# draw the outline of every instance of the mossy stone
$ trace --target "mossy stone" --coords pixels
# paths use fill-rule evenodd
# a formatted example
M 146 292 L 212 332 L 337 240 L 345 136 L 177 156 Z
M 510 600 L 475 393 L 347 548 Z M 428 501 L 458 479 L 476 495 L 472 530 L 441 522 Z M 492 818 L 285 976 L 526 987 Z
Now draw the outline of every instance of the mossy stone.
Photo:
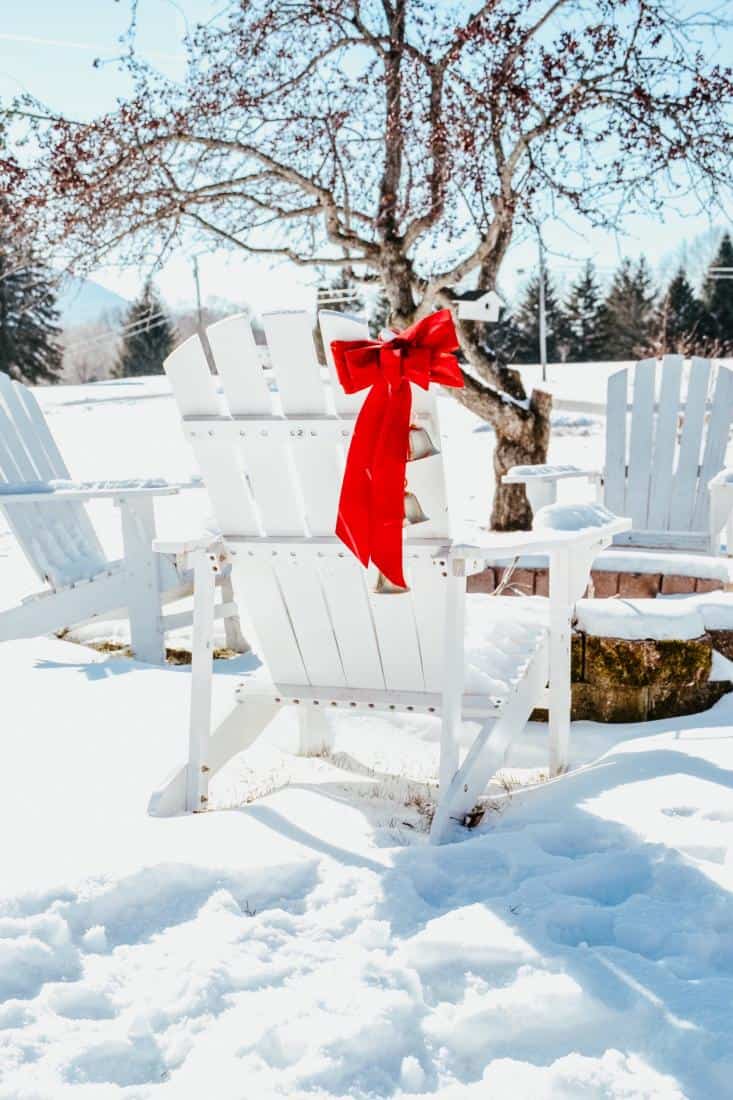
M 712 661 L 712 647 L 710 638 L 707 634 L 693 640 L 639 640 L 586 636 L 585 640 L 584 681 L 597 688 L 628 687 L 639 688 L 661 683 L 683 685 L 707 681 Z

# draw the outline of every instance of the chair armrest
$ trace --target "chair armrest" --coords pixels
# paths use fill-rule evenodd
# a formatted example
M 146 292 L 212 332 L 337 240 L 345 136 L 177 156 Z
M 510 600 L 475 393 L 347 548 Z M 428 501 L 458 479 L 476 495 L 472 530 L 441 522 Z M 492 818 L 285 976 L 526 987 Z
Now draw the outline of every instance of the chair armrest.
M 733 468 L 725 468 L 709 481 L 708 485 L 710 496 L 709 523 L 710 546 L 711 552 L 716 554 L 720 552 L 720 532 L 726 527 L 726 552 L 728 556 L 733 555 Z
M 77 483 L 65 480 L 39 481 L 20 483 L 0 483 L 0 506 L 7 504 L 17 505 L 22 504 L 79 501 L 106 498 L 120 499 L 134 497 L 176 495 L 179 491 L 179 486 L 162 481 L 141 480 L 86 482 Z
M 711 479 L 708 484 L 708 488 L 712 491 L 714 489 L 728 488 L 733 492 L 733 467 L 727 467 L 722 470 Z
M 567 546 L 603 549 L 609 545 L 617 534 L 632 528 L 630 518 L 616 516 L 600 505 L 560 505 L 556 504 L 540 510 L 535 517 L 533 529 L 529 531 L 505 532 L 494 532 L 478 528 L 472 531 L 467 541 L 453 543 L 449 557 L 456 559 L 518 556 L 526 553 L 547 554 Z
M 603 476 L 600 470 L 588 468 L 582 468 L 571 465 L 560 465 L 554 466 L 545 464 L 543 465 L 529 465 L 512 467 L 501 479 L 503 484 L 524 484 L 540 482 L 554 482 L 566 479 L 584 477 L 595 481 Z
M 180 555 L 194 553 L 201 550 L 205 551 L 223 548 L 224 544 L 221 536 L 211 532 L 204 532 L 199 535 L 176 539 L 155 539 L 153 543 L 153 549 L 155 553 Z

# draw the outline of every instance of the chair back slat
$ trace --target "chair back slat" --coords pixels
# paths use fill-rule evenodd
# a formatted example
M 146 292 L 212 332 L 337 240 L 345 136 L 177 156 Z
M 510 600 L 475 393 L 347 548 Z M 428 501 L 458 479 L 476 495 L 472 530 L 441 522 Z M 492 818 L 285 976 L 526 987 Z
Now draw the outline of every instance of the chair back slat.
M 248 554 L 245 548 L 239 547 L 233 562 L 232 574 L 243 631 L 267 664 L 275 681 L 304 685 L 309 682 L 292 622 L 274 566 L 274 559 L 269 561 Z
M 288 478 L 301 508 L 299 534 L 306 530 L 311 534 L 332 534 L 335 524 L 343 463 L 343 438 L 330 431 L 324 435 L 324 425 L 313 422 L 291 428 L 286 437 L 286 448 L 282 458 L 275 460 L 270 455 L 270 470 L 276 479 Z M 312 317 L 304 311 L 278 311 L 265 314 L 263 320 L 281 409 L 285 417 L 306 421 L 310 418 L 332 415 L 326 400 L 326 390 L 314 346 Z
M 368 571 L 370 582 L 369 600 L 379 646 L 386 688 L 390 690 L 423 690 L 425 683 L 414 607 L 415 591 L 402 595 L 384 595 L 374 593 L 377 571 L 371 565 Z
M 419 566 L 416 561 L 411 568 L 411 587 L 416 626 L 419 643 L 425 690 L 439 692 L 442 688 L 446 656 L 444 630 L 447 589 L 446 577 L 447 571 L 444 564 L 423 562 Z
M 321 559 L 320 572 L 323 588 L 336 638 L 346 682 L 350 687 L 368 689 L 384 690 L 385 684 L 379 646 L 369 601 L 363 567 L 350 555 L 345 553 L 340 556 L 328 556 Z
M 16 505 L 2 504 L 6 517 L 27 559 L 39 578 L 58 588 L 89 578 L 102 571 L 106 563 L 106 558 L 83 504 L 66 501 Z M 0 373 L 0 479 L 7 483 L 24 483 L 69 478 L 69 474 L 36 400 L 28 388 Z
M 320 310 L 319 315 L 319 323 L 327 366 L 331 383 L 331 389 L 335 410 L 340 416 L 356 415 L 365 399 L 365 393 L 346 394 L 339 383 L 335 369 L 331 345 L 332 340 L 360 340 L 369 338 L 369 329 L 366 319 L 360 316 L 329 310 Z
M 313 323 L 311 315 L 304 311 L 277 311 L 263 314 L 263 323 L 283 413 L 287 416 L 323 416 L 326 412 L 325 391 L 313 341 Z
M 217 520 L 222 530 L 232 535 L 257 535 L 261 533 L 261 526 L 234 439 L 224 445 L 208 434 L 207 428 L 191 429 L 189 439 L 203 475 Z M 166 360 L 165 367 L 178 405 L 184 420 L 196 417 L 221 419 L 223 415 L 222 407 L 199 337 L 195 334 L 177 348 Z
M 604 493 L 606 506 L 615 514 L 626 515 L 627 426 L 628 370 L 624 369 L 613 373 L 609 378 L 607 387 L 606 445 L 605 464 L 605 488 Z
M 671 502 L 669 526 L 670 530 L 689 531 L 692 527 L 704 428 L 710 369 L 709 361 L 694 357 L 691 362 L 679 449 Z
M 649 503 L 649 492 L 653 445 L 656 360 L 650 359 L 638 363 L 634 372 L 633 393 L 629 446 L 627 502 L 627 509 L 635 528 L 646 528 Z
M 443 624 L 441 571 L 428 565 L 414 571 L 414 591 L 396 596 L 374 594 L 376 569 L 364 570 L 345 548 L 324 554 L 308 544 L 311 537 L 333 536 L 347 447 L 365 392 L 347 399 L 333 374 L 330 340 L 362 338 L 368 333 L 364 322 L 344 314 L 326 312 L 319 319 L 329 366 L 326 372 L 318 365 L 312 337 L 312 319 L 306 312 L 283 312 L 265 314 L 264 324 L 272 369 L 272 393 L 262 383 L 267 374 L 252 354 L 253 345 L 242 317 L 213 325 L 208 337 L 218 369 L 220 356 L 224 405 L 220 404 L 200 347 L 187 341 L 165 363 L 222 532 L 233 538 L 235 586 L 247 624 L 276 683 L 400 690 L 441 690 Z M 408 573 L 411 577 L 409 547 L 414 542 L 449 534 L 444 472 L 441 455 L 407 464 L 408 481 L 431 521 L 405 529 Z M 439 447 L 440 430 L 434 396 L 413 387 L 414 409 Z M 248 528 L 240 512 L 242 499 L 258 522 Z M 298 543 L 263 543 L 263 536 L 274 538 L 296 535 Z
M 207 336 L 224 392 L 229 412 L 232 417 L 258 415 L 269 416 L 272 412 L 272 399 L 250 323 L 246 315 L 239 314 L 216 323 L 207 329 Z
M 666 355 L 661 366 L 661 382 L 657 415 L 650 489 L 648 517 L 645 527 L 650 530 L 664 530 L 668 528 L 672 491 L 675 453 L 678 427 L 683 357 L 678 355 Z
M 652 359 L 639 362 L 631 371 L 623 370 L 609 376 L 607 394 L 605 504 L 613 512 L 632 516 L 633 530 L 616 538 L 623 545 L 649 545 L 649 537 L 655 536 L 650 545 L 661 545 L 660 540 L 668 537 L 674 546 L 675 533 L 681 550 L 686 546 L 685 538 L 708 545 L 709 482 L 724 465 L 733 412 L 733 373 L 723 365 L 714 373 L 708 360 L 696 357 L 691 360 L 686 388 L 683 358 L 678 355 L 668 355 L 659 363 Z M 631 381 L 630 415 L 627 393 Z
M 733 409 L 733 372 L 721 365 L 718 369 L 715 387 L 711 400 L 707 429 L 691 524 L 691 530 L 705 530 L 708 524 L 710 503 L 709 482 L 724 467 Z
M 282 594 L 297 640 L 307 677 L 307 682 L 311 684 L 328 684 L 334 686 L 347 686 L 340 654 L 327 602 L 324 596 L 317 564 L 310 556 L 304 558 L 295 554 L 284 555 L 275 567 Z

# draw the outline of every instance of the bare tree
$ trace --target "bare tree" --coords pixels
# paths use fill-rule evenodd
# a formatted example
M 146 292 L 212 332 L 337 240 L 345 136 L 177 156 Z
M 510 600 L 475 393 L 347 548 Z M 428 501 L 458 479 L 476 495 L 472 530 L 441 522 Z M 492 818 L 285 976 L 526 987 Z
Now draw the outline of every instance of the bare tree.
M 37 154 L 30 162 L 5 155 L 0 172 L 15 217 L 31 222 L 33 232 L 76 262 L 94 264 L 123 249 L 131 260 L 167 250 L 200 235 L 251 254 L 279 256 L 298 264 L 342 268 L 354 279 L 381 281 L 389 301 L 392 324 L 405 325 L 452 301 L 451 287 L 469 277 L 491 289 L 514 233 L 556 204 L 566 204 L 600 224 L 612 225 L 622 201 L 629 210 L 679 189 L 708 198 L 727 177 L 731 74 L 711 61 L 714 16 L 681 17 L 659 0 L 489 0 L 468 6 L 455 0 L 230 0 L 218 21 L 195 30 L 188 40 L 188 75 L 182 83 L 165 80 L 137 58 L 132 40 L 126 62 L 135 80 L 135 93 L 113 112 L 83 124 L 55 116 L 27 99 L 15 105 L 16 118 L 33 127 Z M 542 461 L 547 453 L 551 398 L 539 391 L 526 395 L 518 372 L 495 360 L 483 345 L 480 326 L 460 323 L 459 336 L 467 362 L 461 400 L 494 426 L 496 480 L 513 463 Z M 526 526 L 531 515 L 522 486 L 498 488 L 491 520 L 498 529 Z

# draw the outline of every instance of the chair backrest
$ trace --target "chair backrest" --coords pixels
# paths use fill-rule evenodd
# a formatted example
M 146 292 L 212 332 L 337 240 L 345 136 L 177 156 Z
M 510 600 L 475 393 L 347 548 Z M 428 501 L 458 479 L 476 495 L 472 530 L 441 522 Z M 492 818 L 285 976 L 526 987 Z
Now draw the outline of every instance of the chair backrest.
M 11 504 L 5 504 L 1 495 L 0 502 L 12 530 L 32 567 L 41 579 L 58 588 L 92 577 L 105 568 L 106 558 L 84 506 L 74 502 Z M 18 484 L 69 478 L 69 474 L 35 397 L 27 387 L 0 372 L 0 482 Z
M 709 360 L 694 357 L 685 376 L 682 356 L 667 355 L 660 363 L 650 358 L 611 375 L 608 381 L 604 504 L 612 511 L 632 518 L 633 530 L 617 540 L 638 545 L 665 545 L 671 548 L 708 548 L 709 480 L 723 468 L 733 410 L 733 372 L 722 366 L 713 371 Z
M 189 338 L 164 364 L 210 495 L 217 523 L 235 552 L 233 572 L 237 598 L 249 629 L 275 683 L 408 691 L 440 691 L 442 683 L 446 567 L 433 557 L 450 535 L 443 464 L 440 454 L 407 464 L 408 482 L 430 520 L 406 529 L 406 568 L 411 592 L 398 595 L 374 594 L 375 570 L 365 571 L 334 535 L 345 453 L 364 394 L 346 396 L 337 382 L 329 349 L 332 339 L 361 339 L 369 333 L 363 319 L 326 310 L 319 317 L 329 367 L 319 367 L 312 337 L 312 318 L 305 311 L 267 313 L 263 319 L 272 370 L 264 370 L 247 318 L 235 315 L 208 328 L 208 337 L 222 387 L 222 402 L 197 337 Z M 440 430 L 434 395 L 413 387 L 413 421 L 425 426 L 439 448 Z

